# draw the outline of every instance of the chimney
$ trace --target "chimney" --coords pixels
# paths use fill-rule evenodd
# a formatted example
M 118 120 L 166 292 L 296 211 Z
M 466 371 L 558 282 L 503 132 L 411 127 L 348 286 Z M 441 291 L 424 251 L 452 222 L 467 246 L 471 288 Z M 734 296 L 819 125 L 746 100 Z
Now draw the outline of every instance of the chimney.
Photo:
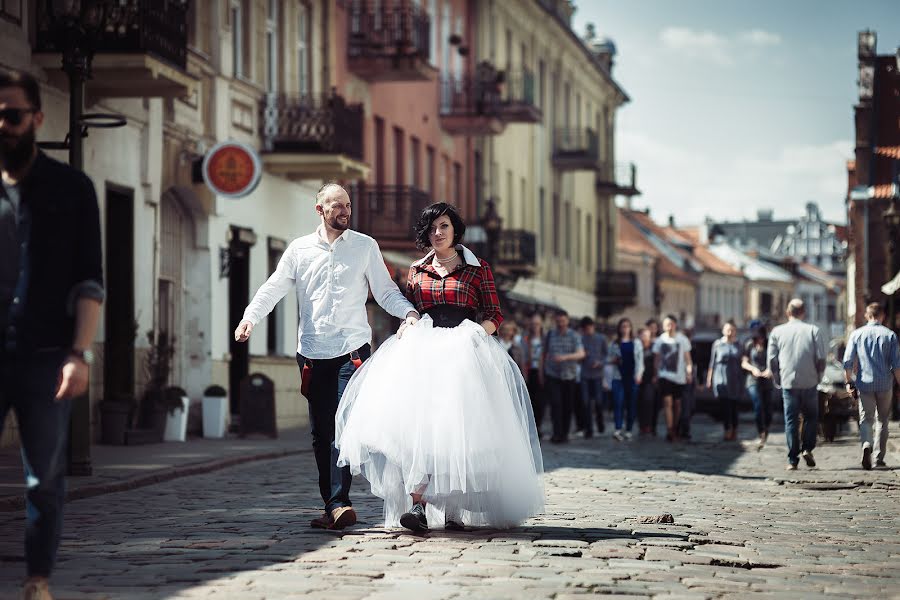
M 668 219 L 668 226 L 672 228 L 675 228 L 675 220 L 674 215 L 669 214 Z

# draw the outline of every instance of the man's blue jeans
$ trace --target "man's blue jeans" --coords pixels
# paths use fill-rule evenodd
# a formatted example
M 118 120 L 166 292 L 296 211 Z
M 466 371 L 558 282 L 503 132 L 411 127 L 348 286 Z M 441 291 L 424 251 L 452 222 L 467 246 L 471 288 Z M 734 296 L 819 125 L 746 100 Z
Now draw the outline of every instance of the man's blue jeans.
M 816 445 L 818 413 L 818 401 L 816 388 L 810 388 L 804 389 L 795 388 L 791 389 L 782 389 L 784 406 L 785 431 L 788 450 L 788 462 L 793 465 L 797 465 L 799 461 L 799 456 L 802 451 L 812 451 Z M 801 436 L 799 420 L 799 415 L 803 415 L 803 427 Z
M 54 398 L 61 366 L 66 354 L 61 350 L 24 357 L 0 355 L 0 428 L 11 408 L 15 413 L 18 424 L 26 486 L 26 512 L 25 557 L 28 576 L 49 577 L 54 566 L 62 532 L 65 495 L 65 475 L 69 426 L 70 404 L 68 400 L 56 402 Z
M 767 433 L 772 421 L 772 411 L 770 393 L 772 388 L 767 385 L 754 384 L 747 386 L 747 391 L 752 401 L 757 429 L 759 434 Z

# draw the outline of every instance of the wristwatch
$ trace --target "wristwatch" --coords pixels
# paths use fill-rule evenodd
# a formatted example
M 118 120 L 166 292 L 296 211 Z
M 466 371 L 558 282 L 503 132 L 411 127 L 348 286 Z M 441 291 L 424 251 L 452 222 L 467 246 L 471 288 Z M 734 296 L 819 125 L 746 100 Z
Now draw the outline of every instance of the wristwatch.
M 69 349 L 69 356 L 77 358 L 83 362 L 88 365 L 92 365 L 94 361 L 94 353 L 90 350 L 81 350 L 74 348 Z

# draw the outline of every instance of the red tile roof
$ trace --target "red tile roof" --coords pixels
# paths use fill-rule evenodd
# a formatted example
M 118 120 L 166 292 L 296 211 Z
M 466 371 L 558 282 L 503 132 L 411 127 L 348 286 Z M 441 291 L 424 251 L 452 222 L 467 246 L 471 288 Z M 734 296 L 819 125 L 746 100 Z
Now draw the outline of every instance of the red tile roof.
M 900 146 L 885 146 L 883 147 L 877 147 L 874 149 L 874 153 L 879 156 L 882 156 L 896 160 L 900 160 Z
M 656 224 L 646 212 L 623 209 L 619 209 L 620 222 L 631 221 L 633 227 L 645 244 L 653 249 L 653 255 L 657 257 L 657 271 L 660 276 L 689 281 L 696 281 L 697 275 L 676 264 L 663 253 L 658 250 L 645 236 L 640 228 L 649 231 L 662 240 L 668 240 L 669 237 L 664 229 Z M 672 245 L 678 254 L 687 259 L 690 255 L 676 246 Z

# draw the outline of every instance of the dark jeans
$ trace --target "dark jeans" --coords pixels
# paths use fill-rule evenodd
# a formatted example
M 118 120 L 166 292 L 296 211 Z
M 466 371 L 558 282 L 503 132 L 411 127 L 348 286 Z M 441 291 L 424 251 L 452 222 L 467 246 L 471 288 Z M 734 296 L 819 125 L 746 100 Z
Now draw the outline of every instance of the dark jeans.
M 581 390 L 581 399 L 585 414 L 584 419 L 587 424 L 587 428 L 593 429 L 593 419 L 595 419 L 598 432 L 604 432 L 603 405 L 603 398 L 602 379 L 582 379 L 580 386 Z
M 656 430 L 660 403 L 657 386 L 645 379 L 639 387 L 638 394 L 638 421 L 641 432 L 651 432 L 655 434 Z
M 738 428 L 738 414 L 737 399 L 726 397 L 719 397 L 718 399 L 722 413 L 722 419 L 724 428 L 726 431 Z
M 626 431 L 631 432 L 637 413 L 637 385 L 632 378 L 628 380 L 617 379 L 612 380 L 612 391 L 614 403 L 614 412 L 615 426 L 616 430 L 622 430 L 624 421 Z
M 816 445 L 818 410 L 818 401 L 816 387 L 806 389 L 782 389 L 782 393 L 784 404 L 785 431 L 788 449 L 788 460 L 790 464 L 796 465 L 799 461 L 799 454 L 803 451 L 812 451 Z M 802 436 L 800 430 L 799 415 L 803 416 Z
M 577 393 L 577 382 L 573 380 L 564 380 L 554 377 L 547 376 L 545 380 L 551 407 L 551 416 L 553 423 L 553 440 L 560 441 L 567 439 L 571 425 L 572 413 Z
M 753 404 L 757 429 L 759 434 L 768 431 L 772 421 L 771 389 L 768 385 L 752 384 L 746 388 Z
M 320 494 L 325 504 L 325 510 L 330 513 L 335 508 L 352 505 L 349 496 L 350 487 L 352 478 L 349 467 L 337 467 L 339 452 L 334 445 L 336 411 L 344 391 L 355 370 L 348 354 L 333 359 L 313 359 L 308 393 L 309 413 L 314 453 L 318 470 Z M 358 350 L 361 360 L 369 359 L 371 351 L 370 346 L 366 344 Z M 306 359 L 298 354 L 296 358 L 302 372 Z
M 690 431 L 692 418 L 695 408 L 695 388 L 693 382 L 689 380 L 684 387 L 681 402 L 681 411 L 679 427 L 679 432 L 680 436 L 686 439 L 690 439 L 691 435 Z
M 531 368 L 528 377 L 526 384 L 532 406 L 536 428 L 539 436 L 541 434 L 541 430 L 545 409 L 545 401 L 544 397 L 545 391 L 539 380 L 539 371 L 535 368 Z
M 15 412 L 18 424 L 26 486 L 26 518 L 25 549 L 27 575 L 49 577 L 54 566 L 62 532 L 65 495 L 65 475 L 69 426 L 70 404 L 68 400 L 58 402 L 54 399 L 64 352 L 54 351 L 23 358 L 0 355 L 0 428 L 11 408 Z

